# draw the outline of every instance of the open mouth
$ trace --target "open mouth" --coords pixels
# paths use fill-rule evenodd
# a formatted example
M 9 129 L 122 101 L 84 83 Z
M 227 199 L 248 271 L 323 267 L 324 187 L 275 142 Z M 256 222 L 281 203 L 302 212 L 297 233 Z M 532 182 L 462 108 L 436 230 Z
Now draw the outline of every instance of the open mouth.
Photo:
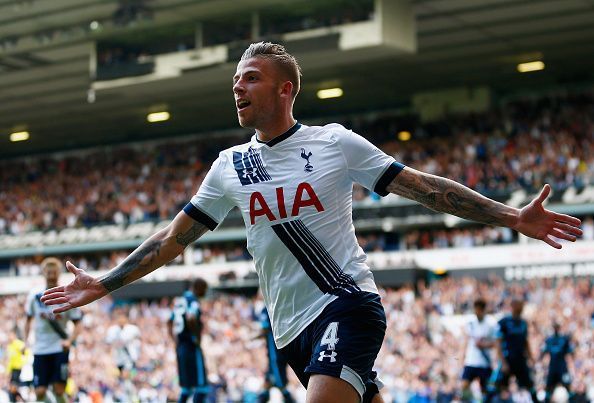
M 236 103 L 238 111 L 244 110 L 246 108 L 251 104 L 250 102 L 244 99 L 241 99 L 236 102 Z

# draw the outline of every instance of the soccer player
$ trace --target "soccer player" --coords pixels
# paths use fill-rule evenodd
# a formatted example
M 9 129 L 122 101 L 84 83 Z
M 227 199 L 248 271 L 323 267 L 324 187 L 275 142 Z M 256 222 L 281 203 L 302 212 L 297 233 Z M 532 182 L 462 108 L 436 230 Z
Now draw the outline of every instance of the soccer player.
M 169 225 L 149 238 L 121 263 L 103 277 L 97 279 L 68 262 L 67 267 L 76 277 L 72 284 L 47 291 L 43 300 L 50 304 L 64 304 L 56 313 L 88 303 L 140 278 L 173 259 L 208 230 L 214 230 L 234 206 L 238 206 L 246 225 L 248 250 L 253 256 L 266 306 L 269 312 L 276 345 L 307 389 L 307 403 L 382 402 L 372 367 L 385 335 L 386 320 L 375 283 L 362 249 L 358 246 L 352 221 L 352 189 L 354 181 L 381 195 L 392 193 L 415 200 L 434 210 L 493 225 L 506 226 L 558 248 L 562 245 L 553 237 L 573 241 L 581 234 L 579 219 L 547 210 L 542 206 L 550 191 L 548 184 L 528 206 L 518 209 L 493 201 L 452 180 L 424 173 L 398 163 L 362 137 L 338 124 L 311 127 L 300 123 L 293 117 L 293 105 L 300 88 L 300 69 L 296 60 L 281 45 L 262 42 L 250 45 L 239 62 L 232 82 L 239 124 L 256 130 L 250 142 L 221 151 L 194 197 Z
M 560 334 L 560 323 L 553 323 L 553 329 L 554 333 L 546 339 L 541 351 L 541 360 L 547 353 L 549 356 L 549 363 L 546 384 L 546 396 L 545 401 L 549 402 L 556 387 L 561 383 L 570 394 L 571 377 L 569 373 L 565 356 L 572 355 L 573 351 L 573 346 L 569 335 Z
M 23 397 L 19 394 L 20 379 L 21 371 L 25 362 L 25 358 L 26 346 L 24 341 L 20 340 L 17 336 L 17 329 L 10 331 L 9 338 L 10 342 L 7 347 L 7 365 L 6 369 L 9 375 L 9 402 L 24 401 Z
M 191 290 L 186 291 L 182 296 L 175 299 L 171 317 L 168 323 L 168 330 L 176 346 L 179 380 L 181 392 L 178 402 L 185 403 L 193 393 L 193 403 L 203 403 L 208 395 L 209 389 L 204 358 L 201 347 L 201 338 L 202 326 L 200 305 L 198 299 L 205 296 L 207 289 L 207 284 L 202 278 L 197 278 L 192 282 Z
M 521 317 L 524 304 L 523 300 L 518 298 L 514 298 L 511 303 L 511 314 L 502 318 L 498 323 L 498 343 L 496 343 L 497 356 L 499 361 L 499 366 L 493 374 L 492 378 L 492 383 L 488 401 L 492 399 L 496 393 L 501 392 L 503 388 L 507 389 L 509 382 L 511 376 L 515 376 L 516 382 L 519 388 L 527 390 L 530 392 L 533 402 L 538 402 L 530 368 L 533 363 L 528 335 L 528 322 Z
M 287 374 L 286 370 L 288 364 L 284 356 L 280 354 L 275 344 L 274 337 L 270 320 L 266 307 L 264 307 L 259 315 L 259 319 L 262 330 L 262 335 L 265 339 L 266 343 L 268 362 L 268 368 L 265 381 L 264 390 L 259 397 L 259 403 L 267 403 L 270 398 L 270 389 L 274 387 L 278 388 L 282 393 L 285 403 L 292 403 L 294 401 L 290 393 L 287 389 Z
M 470 384 L 476 379 L 479 381 L 483 394 L 485 394 L 488 381 L 491 375 L 492 369 L 492 363 L 490 349 L 495 346 L 495 328 L 494 324 L 490 322 L 486 316 L 486 301 L 479 297 L 474 303 L 475 318 L 472 318 L 466 326 L 466 332 L 467 336 L 466 349 L 462 379 L 462 397 L 463 401 L 471 401 Z
M 52 313 L 51 307 L 45 305 L 41 300 L 43 290 L 32 290 L 28 296 L 26 306 L 25 340 L 27 342 L 32 322 L 35 322 L 34 332 L 35 340 L 32 350 L 34 355 L 33 368 L 34 377 L 33 382 L 36 396 L 38 401 L 43 401 L 46 397 L 47 388 L 51 383 L 53 395 L 58 403 L 66 401 L 64 394 L 68 375 L 69 350 L 74 344 L 80 330 L 79 323 L 82 317 L 82 313 L 78 308 L 62 313 Z M 45 289 L 55 288 L 58 284 L 59 277 L 63 267 L 62 262 L 53 256 L 42 260 L 41 267 L 46 284 Z M 66 327 L 69 321 L 74 322 L 74 328 L 69 335 Z
M 119 371 L 119 381 L 123 384 L 128 396 L 132 396 L 135 394 L 134 387 L 130 379 L 131 373 L 136 367 L 136 361 L 138 360 L 140 352 L 140 329 L 135 325 L 128 322 L 128 316 L 125 310 L 119 309 L 115 311 L 115 317 L 116 323 L 108 328 L 106 336 L 106 343 L 112 346 L 112 351 L 116 365 Z

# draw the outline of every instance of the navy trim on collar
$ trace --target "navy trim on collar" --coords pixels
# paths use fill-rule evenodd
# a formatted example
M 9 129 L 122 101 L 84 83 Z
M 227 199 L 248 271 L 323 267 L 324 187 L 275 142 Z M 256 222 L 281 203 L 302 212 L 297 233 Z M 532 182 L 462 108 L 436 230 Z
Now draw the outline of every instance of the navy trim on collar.
M 267 145 L 267 146 L 271 147 L 277 144 L 286 139 L 292 135 L 297 131 L 299 130 L 302 125 L 298 122 L 296 122 L 294 126 L 293 126 L 288 130 L 284 133 L 278 136 L 267 142 L 262 141 L 257 138 L 257 133 L 256 136 L 256 140 L 258 143 L 262 143 Z

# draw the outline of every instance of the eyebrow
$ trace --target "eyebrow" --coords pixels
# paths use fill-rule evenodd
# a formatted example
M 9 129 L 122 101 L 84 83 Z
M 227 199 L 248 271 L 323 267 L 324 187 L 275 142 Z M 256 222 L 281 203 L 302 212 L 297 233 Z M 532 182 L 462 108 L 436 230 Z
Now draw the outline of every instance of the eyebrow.
M 262 73 L 258 70 L 252 69 L 253 70 L 248 70 L 244 72 L 241 73 L 243 74 L 235 74 L 233 78 L 234 81 L 240 77 L 241 75 L 245 75 L 255 73 L 260 74 Z

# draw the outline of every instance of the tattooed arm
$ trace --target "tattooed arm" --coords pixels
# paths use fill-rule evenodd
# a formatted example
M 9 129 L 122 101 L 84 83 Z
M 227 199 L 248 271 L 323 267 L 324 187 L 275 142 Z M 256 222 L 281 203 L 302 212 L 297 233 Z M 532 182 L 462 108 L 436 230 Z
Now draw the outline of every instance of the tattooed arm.
M 121 263 L 101 278 L 94 278 L 68 261 L 65 266 L 76 277 L 69 285 L 56 287 L 46 291 L 41 299 L 46 305 L 62 304 L 53 311 L 58 314 L 74 307 L 85 305 L 110 293 L 146 275 L 172 260 L 177 256 L 191 243 L 208 231 L 207 227 L 197 222 L 182 211 L 174 219 L 168 226 L 154 234 L 136 249 Z
M 509 227 L 530 237 L 541 240 L 556 248 L 561 248 L 560 244 L 551 237 L 573 241 L 582 233 L 579 228 L 580 220 L 570 216 L 553 212 L 545 209 L 543 204 L 550 192 L 550 186 L 546 184 L 539 196 L 528 205 L 521 209 L 514 208 L 485 197 L 465 186 L 449 179 L 421 172 L 406 166 L 386 188 L 390 192 L 419 202 L 432 210 L 452 214 L 462 218 L 492 225 Z

